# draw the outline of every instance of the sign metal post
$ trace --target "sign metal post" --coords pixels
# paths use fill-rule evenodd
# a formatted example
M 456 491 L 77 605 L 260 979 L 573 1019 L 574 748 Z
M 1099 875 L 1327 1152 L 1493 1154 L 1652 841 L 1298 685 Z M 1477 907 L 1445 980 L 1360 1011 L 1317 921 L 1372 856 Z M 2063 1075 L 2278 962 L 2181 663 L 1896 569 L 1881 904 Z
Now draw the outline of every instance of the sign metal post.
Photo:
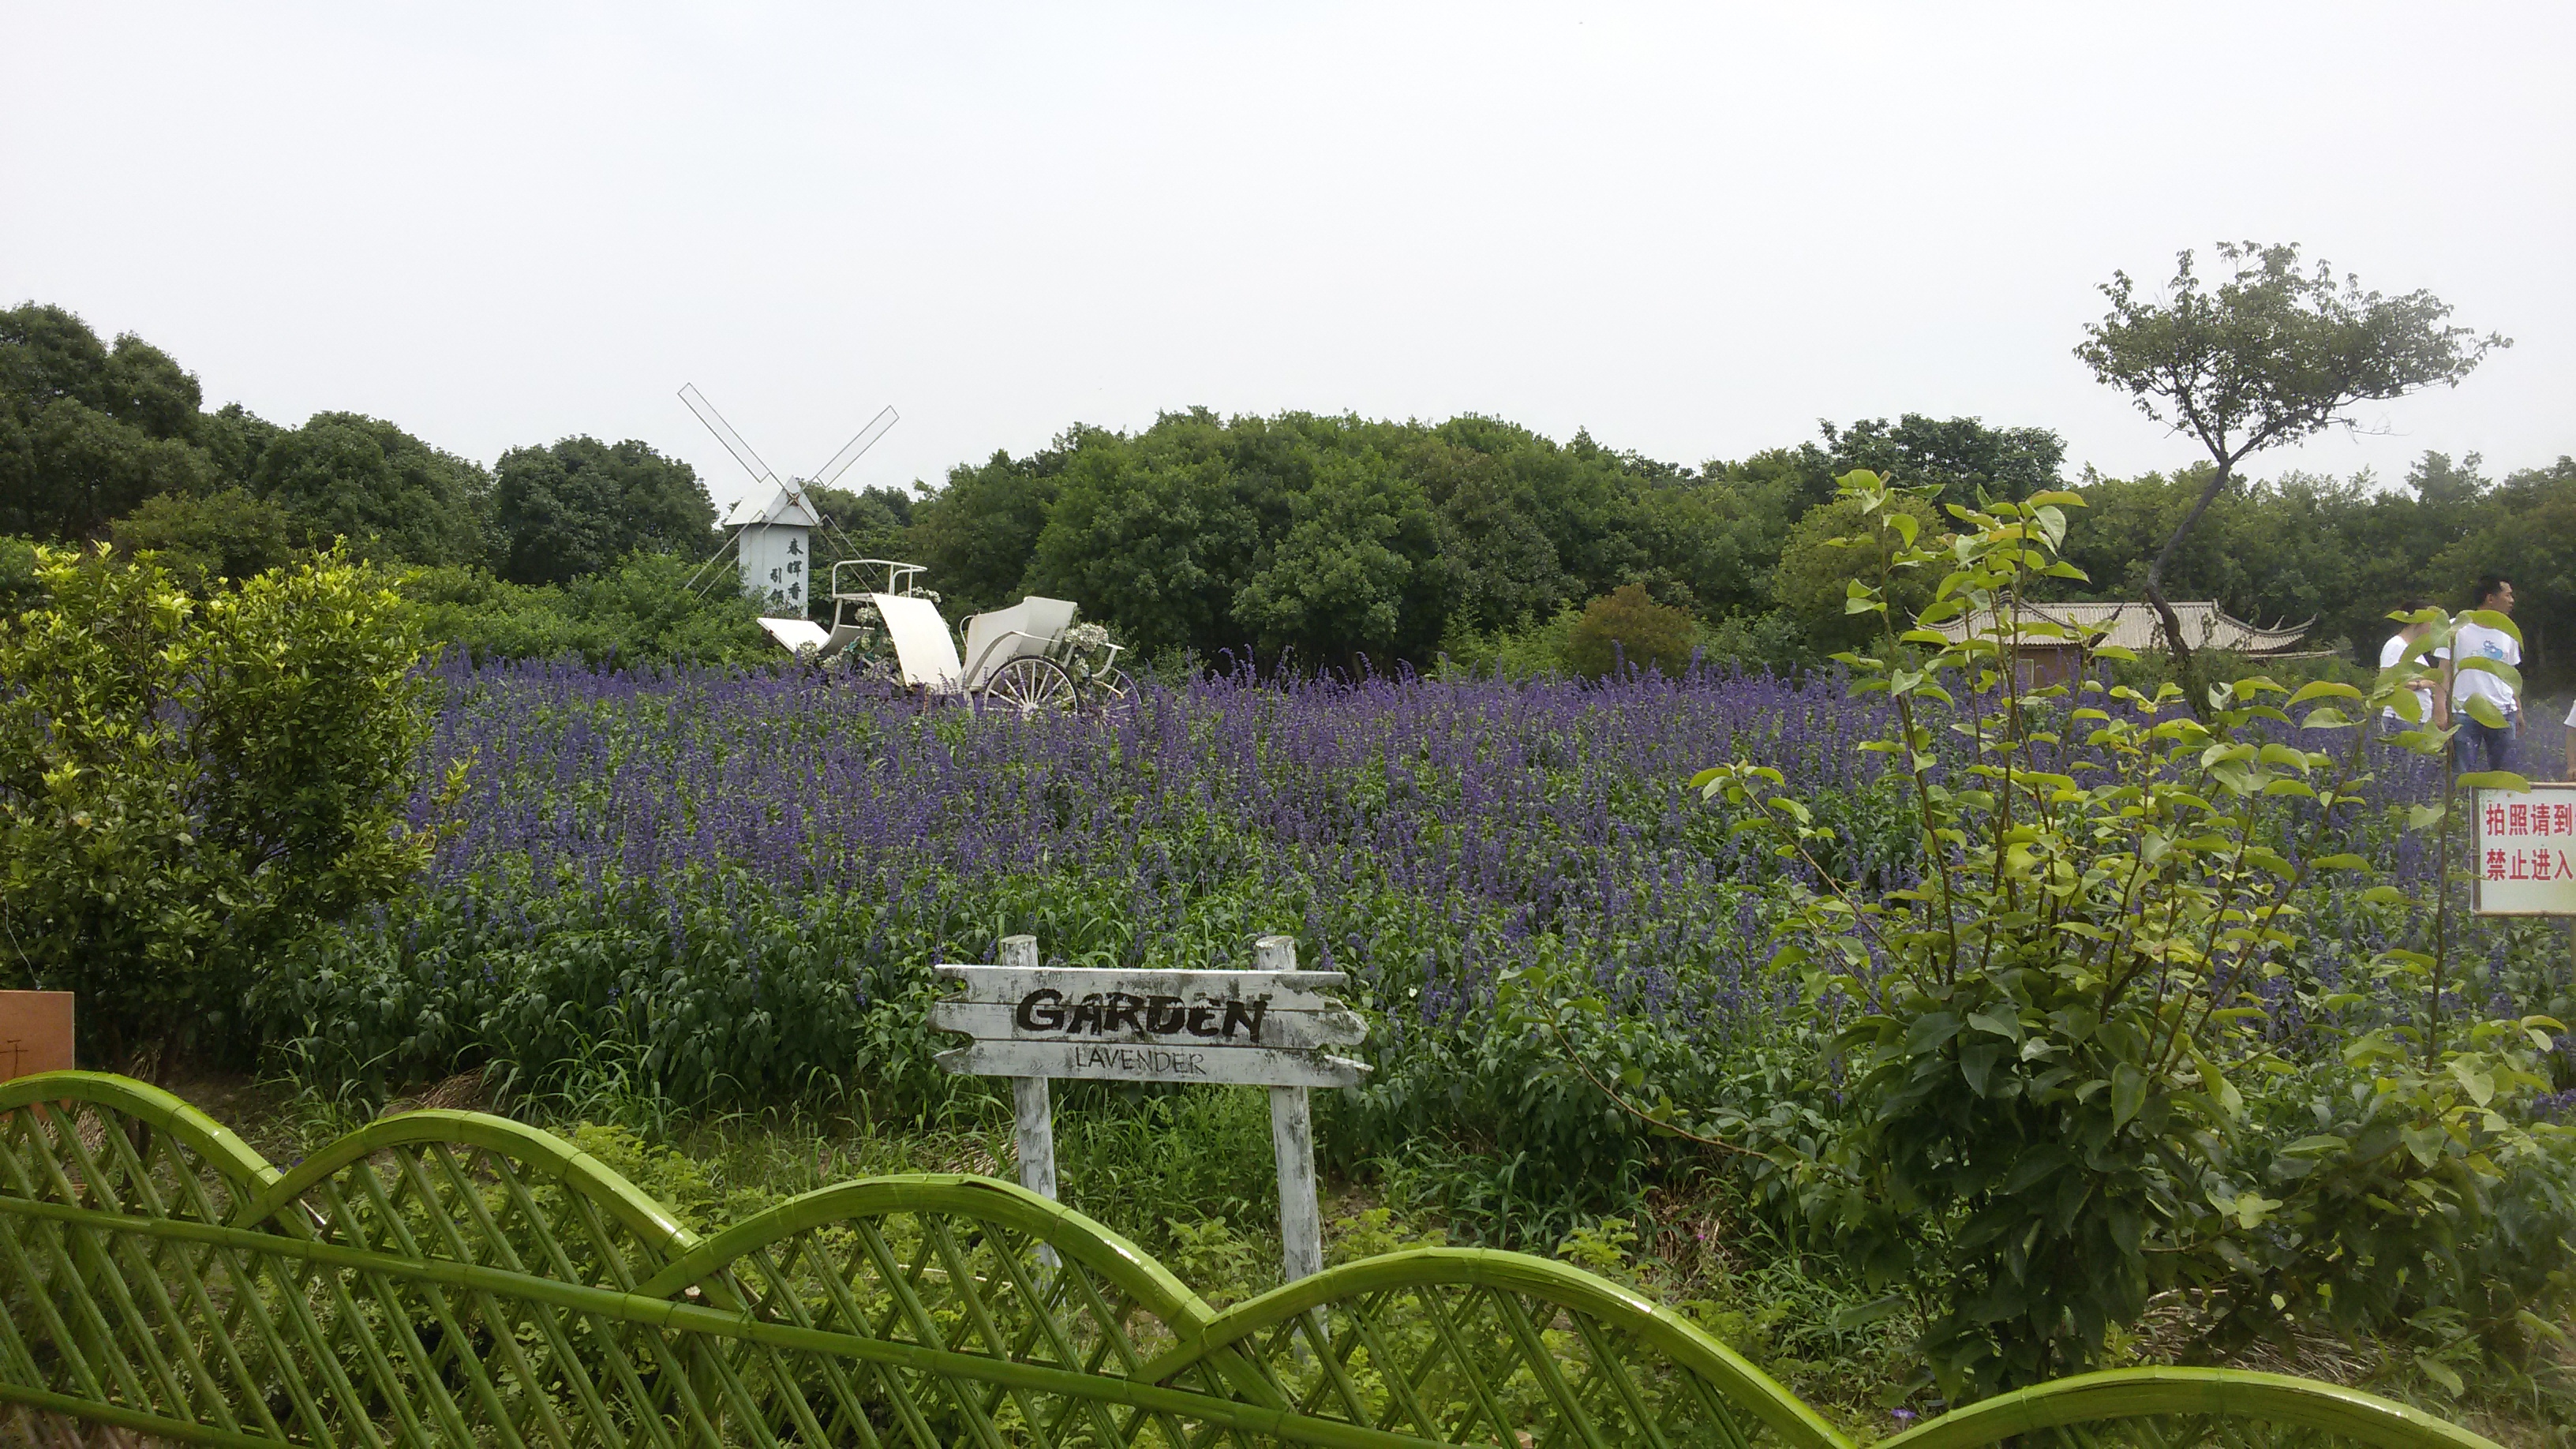
M 937 974 L 964 987 L 962 994 L 931 1006 L 932 1025 L 972 1039 L 936 1059 L 946 1071 L 1013 1079 L 1021 1184 L 1051 1200 L 1057 1193 L 1049 1080 L 1056 1077 L 1123 1081 L 1259 1085 L 1268 1089 L 1280 1193 L 1284 1272 L 1290 1282 L 1321 1270 L 1322 1256 L 1309 1089 L 1357 1084 L 1371 1069 L 1324 1049 L 1365 1040 L 1365 1021 L 1321 992 L 1344 984 L 1343 973 L 1299 971 L 1294 938 L 1277 934 L 1256 939 L 1254 971 L 1167 971 L 1042 967 L 1034 936 L 1004 937 L 996 966 L 940 966 Z

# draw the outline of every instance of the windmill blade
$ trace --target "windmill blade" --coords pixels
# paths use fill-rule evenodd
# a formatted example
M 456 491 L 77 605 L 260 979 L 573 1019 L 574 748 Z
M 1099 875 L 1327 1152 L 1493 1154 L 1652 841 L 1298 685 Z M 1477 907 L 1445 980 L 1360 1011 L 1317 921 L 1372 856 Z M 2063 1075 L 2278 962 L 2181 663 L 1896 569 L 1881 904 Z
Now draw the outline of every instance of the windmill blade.
M 681 399 L 717 439 L 758 482 L 777 483 L 776 475 L 739 436 L 695 387 L 691 383 L 678 391 Z
M 736 550 L 741 536 L 738 531 L 727 536 L 715 551 L 700 565 L 687 582 L 686 587 L 694 594 L 698 593 L 699 580 L 728 553 Z
M 895 409 L 888 405 L 827 463 L 806 481 L 807 486 L 817 487 L 830 485 L 878 441 L 900 419 Z

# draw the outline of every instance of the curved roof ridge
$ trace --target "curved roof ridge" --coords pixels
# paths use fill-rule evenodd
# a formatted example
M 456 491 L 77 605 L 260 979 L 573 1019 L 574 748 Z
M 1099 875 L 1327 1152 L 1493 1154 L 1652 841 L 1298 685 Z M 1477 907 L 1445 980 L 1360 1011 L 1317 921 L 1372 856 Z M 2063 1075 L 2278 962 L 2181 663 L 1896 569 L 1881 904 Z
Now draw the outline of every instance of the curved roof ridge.
M 2070 628 L 2102 632 L 2101 643 L 2131 649 L 2155 649 L 2163 644 L 2161 621 L 2153 605 L 2144 600 L 2098 601 L 2026 602 L 2019 606 L 2023 614 Z M 2194 647 L 2266 654 L 2284 652 L 2303 640 L 2315 621 L 2267 627 L 2248 623 L 2226 613 L 2215 600 L 2176 600 L 2170 605 Z M 1971 625 L 1965 616 L 1941 624 L 1940 631 L 1956 639 Z M 2037 647 L 2063 647 L 2052 641 L 2034 641 Z

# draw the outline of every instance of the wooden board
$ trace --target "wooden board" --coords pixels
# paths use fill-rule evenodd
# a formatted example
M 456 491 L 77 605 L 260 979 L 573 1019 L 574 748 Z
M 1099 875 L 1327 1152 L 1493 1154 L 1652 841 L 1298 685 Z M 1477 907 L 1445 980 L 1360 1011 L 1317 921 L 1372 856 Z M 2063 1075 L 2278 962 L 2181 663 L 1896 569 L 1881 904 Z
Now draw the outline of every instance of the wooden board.
M 1265 997 L 1274 1010 L 1315 1012 L 1344 1009 L 1340 1003 L 1320 993 L 1342 986 L 1345 973 L 1302 971 L 1135 971 L 1110 968 L 1026 968 L 1014 966 L 950 965 L 933 968 L 939 977 L 965 985 L 958 1001 L 1018 1003 L 1034 990 L 1053 988 L 1072 998 L 1112 991 L 1222 1001 L 1246 1001 Z
M 1090 1001 L 1070 1000 L 1048 990 L 1035 991 L 1021 1002 L 940 1001 L 931 1005 L 931 1025 L 984 1040 L 1120 1042 L 1129 1045 L 1263 1047 L 1307 1050 L 1360 1043 L 1367 1037 L 1366 1021 L 1345 1007 L 1317 1011 L 1249 1010 L 1248 1004 L 1169 995 L 1140 997 L 1125 993 L 1093 993 Z
M 69 992 L 0 991 L 0 1082 L 45 1071 L 73 1069 L 74 1065 L 74 994 Z
M 990 1076 L 1072 1078 L 1124 1081 L 1314 1087 L 1357 1086 L 1371 1069 L 1363 1063 L 1318 1052 L 1243 1046 L 1133 1045 L 1124 1042 L 1054 1041 L 979 1041 L 939 1054 L 937 1064 L 953 1073 Z

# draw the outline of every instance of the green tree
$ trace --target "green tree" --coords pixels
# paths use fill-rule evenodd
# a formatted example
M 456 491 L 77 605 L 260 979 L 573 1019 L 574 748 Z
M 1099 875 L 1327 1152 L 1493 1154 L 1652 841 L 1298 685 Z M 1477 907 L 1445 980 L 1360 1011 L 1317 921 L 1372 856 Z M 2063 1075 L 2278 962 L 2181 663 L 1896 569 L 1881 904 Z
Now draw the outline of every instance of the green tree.
M 1941 420 L 1908 412 L 1893 426 L 1883 419 L 1857 421 L 1845 429 L 1820 421 L 1825 446 L 1808 445 L 1813 465 L 1832 477 L 1863 469 L 1939 490 L 1931 496 L 1939 503 L 1974 507 L 1982 496 L 2014 501 L 2059 486 L 2065 443 L 2054 431 L 2038 427 L 1990 428 L 1973 416 Z
M 2145 415 L 2189 436 L 2207 450 L 2214 465 L 2206 483 L 2145 570 L 2144 592 L 2161 617 L 2178 675 L 2195 681 L 2190 647 L 2161 586 L 2174 555 L 2247 457 L 2350 421 L 2349 410 L 2360 402 L 2394 399 L 2436 384 L 2457 386 L 2491 349 L 2511 346 L 2509 339 L 2444 324 L 2452 309 L 2424 290 L 2393 298 L 2365 290 L 2349 275 L 2339 284 L 2325 262 L 2303 272 L 2297 246 L 2247 243 L 2216 247 L 2231 275 L 2205 289 L 2189 251 L 2182 252 L 2163 301 L 2140 297 L 2125 271 L 2101 287 L 2112 308 L 2074 352 L 2102 382 L 2126 392 Z M 2195 709 L 2203 707 L 2197 687 L 2185 690 Z
M 44 592 L 39 569 L 39 546 L 29 539 L 0 535 L 0 617 L 40 603 Z
M 1419 658 L 1436 648 L 1445 611 L 1445 572 L 1437 550 L 1438 527 L 1428 499 L 1387 460 L 1372 453 L 1329 458 L 1293 506 L 1294 521 L 1232 600 L 1232 615 L 1266 657 L 1287 653 L 1311 662 L 1357 665 L 1361 656 Z
M 1809 638 L 1827 650 L 1850 648 L 1869 638 L 1877 629 L 1875 617 L 1849 611 L 1852 585 L 1882 579 L 1890 560 L 1908 541 L 1853 500 L 1845 499 L 1810 511 L 1789 531 L 1774 575 L 1776 602 L 1802 625 Z M 1933 537 L 1940 534 L 1937 510 L 1926 495 L 1900 494 L 1887 508 Z M 1930 582 L 1915 571 L 1898 575 L 1891 601 L 1898 608 L 1919 608 L 1929 601 Z
M 2366 473 L 2342 480 L 2294 473 L 2245 483 L 2215 499 L 2170 559 L 2164 587 L 2176 598 L 2214 598 L 2232 615 L 2261 623 L 2311 621 L 2311 646 L 2347 645 L 2354 663 L 2375 668 L 2379 646 L 2390 633 L 2385 615 L 2411 595 L 2450 600 L 2479 570 L 2473 563 L 2436 561 L 2471 535 L 2537 503 L 2532 496 L 2505 505 L 2478 472 L 2478 461 L 2428 453 L 2412 467 L 2406 489 L 2378 487 Z M 2207 486 L 2212 464 L 2117 480 L 2089 475 L 2079 489 L 2089 506 L 2071 519 L 2064 555 L 2088 575 L 2084 582 L 2058 581 L 2050 592 L 2067 597 L 2131 601 L 2142 597 L 2147 567 Z M 2526 607 L 2525 624 L 2541 619 Z
M 764 662 L 780 656 L 778 647 L 758 627 L 759 604 L 727 589 L 692 588 L 697 561 L 667 555 L 637 553 L 615 568 L 572 582 L 565 590 L 571 616 L 584 627 L 583 650 L 592 662 L 669 663 L 708 665 Z
M 687 664 L 718 666 L 758 665 L 785 657 L 757 624 L 759 605 L 726 588 L 691 587 L 695 562 L 672 555 L 635 554 L 614 567 L 561 586 L 511 584 L 479 568 L 454 566 L 409 570 L 399 587 L 418 612 L 424 637 L 456 647 L 475 660 L 577 657 L 591 667 Z
M 235 486 L 204 495 L 172 492 L 157 494 L 111 526 L 111 536 L 118 549 L 131 555 L 151 551 L 184 587 L 196 592 L 212 580 L 244 579 L 287 564 L 294 553 L 294 527 L 284 510 Z
M 199 382 L 161 350 L 128 333 L 105 346 L 79 317 L 61 308 L 31 303 L 0 313 L 0 528 L 50 540 L 100 537 L 109 521 L 159 492 L 202 487 L 221 475 L 218 463 L 194 445 L 201 421 Z
M 195 430 L 199 446 L 205 451 L 220 481 L 229 486 L 250 487 L 254 481 L 259 460 L 270 442 L 286 430 L 245 410 L 239 403 L 231 403 L 199 417 Z
M 2516 621 L 2526 650 L 2522 673 L 2536 683 L 2563 684 L 2576 676 L 2576 458 L 2562 456 L 2552 466 L 2516 471 L 2479 497 L 2484 504 L 2476 523 L 2443 549 L 2425 571 L 2427 596 L 2452 607 L 2464 604 L 2473 580 L 2496 573 L 2515 582 L 2517 599 Z
M 1676 597 L 1741 588 L 1743 509 L 1678 468 L 1600 446 L 1583 434 L 1562 446 L 1500 420 L 1465 415 L 1434 427 L 1296 412 L 1229 419 L 1199 408 L 1166 414 L 1135 436 L 1076 428 L 1045 453 L 953 473 L 948 489 L 921 504 L 911 536 L 939 589 L 972 610 L 1024 589 L 1071 594 L 1145 647 L 1292 649 L 1312 661 L 1397 657 L 1426 661 L 1444 636 L 1521 628 L 1630 580 L 1648 578 Z M 1338 491 L 1355 478 L 1374 479 L 1341 518 Z M 1712 565 L 1700 546 L 1713 538 L 1729 545 Z
M 1650 489 L 1678 481 L 1678 469 L 1601 447 L 1583 432 L 1562 446 L 1500 419 L 1465 414 L 1428 430 L 1394 429 L 1381 446 L 1402 449 L 1402 461 L 1439 510 L 1442 554 L 1454 571 L 1456 604 L 1470 629 L 1507 628 L 1546 618 L 1563 606 L 1607 592 L 1649 565 L 1639 498 Z
M 110 521 L 160 493 L 195 491 L 211 483 L 216 473 L 206 454 L 178 438 L 158 438 L 74 397 L 52 401 L 22 420 L 0 413 L 0 528 L 55 541 L 91 539 L 104 533 Z
M 522 447 L 503 454 L 494 467 L 493 506 L 500 577 L 522 584 L 559 583 L 601 572 L 637 550 L 679 553 L 695 561 L 715 545 L 715 509 L 689 463 L 666 458 L 644 442 L 630 440 L 611 445 L 580 435 L 543 447 Z
M 1252 643 L 1235 625 L 1232 603 L 1249 580 L 1264 534 L 1262 517 L 1249 488 L 1228 463 L 1213 418 L 1166 419 L 1132 445 L 1084 447 L 1070 464 L 1028 571 L 1029 590 L 1072 599 L 1145 651 L 1193 649 L 1210 654 Z
M 477 563 L 485 558 L 490 479 L 476 463 L 433 449 L 391 423 L 356 414 L 324 412 L 270 441 L 257 461 L 254 492 L 286 509 L 308 540 L 319 545 L 341 539 L 361 557 L 431 565 Z
M 984 465 L 952 468 L 945 487 L 919 503 L 907 538 L 912 560 L 930 567 L 930 583 L 955 608 L 970 613 L 1005 606 L 1022 593 L 1072 459 L 1087 450 L 1125 450 L 1125 441 L 1119 435 L 1078 425 L 1023 461 L 998 450 Z
M 0 698 L 0 922 L 14 946 L 6 968 L 22 986 L 75 991 L 88 1055 L 111 1063 L 148 1044 L 240 1051 L 237 1001 L 255 973 L 289 942 L 399 890 L 423 866 L 431 840 L 406 817 L 427 722 L 417 629 L 399 599 L 362 569 L 335 555 L 190 597 L 156 564 L 47 549 L 39 557 L 46 602 L 0 623 L 0 676 L 14 683 Z
M 1434 440 L 1415 455 L 1438 482 L 1440 551 L 1458 574 L 1457 605 L 1468 627 L 1496 628 L 1548 615 L 1566 604 L 1580 584 L 1564 569 L 1557 546 L 1524 481 L 1510 477 L 1494 457 Z
M 1692 660 L 1697 626 L 1688 611 L 1654 602 L 1643 585 L 1631 583 L 1589 602 L 1574 625 L 1567 643 L 1567 665 L 1577 676 L 1598 681 L 1626 667 L 1653 671 L 1679 678 Z
M 104 410 L 103 384 L 108 352 L 94 331 L 76 315 L 59 307 L 29 302 L 0 314 L 0 391 L 14 407 L 39 408 L 56 400 L 77 399 Z
M 164 352 L 130 333 L 117 336 L 112 347 L 104 345 L 79 317 L 59 307 L 30 303 L 0 313 L 0 395 L 14 409 L 39 410 L 57 401 L 77 401 L 155 439 L 191 439 L 203 400 L 199 383 Z

